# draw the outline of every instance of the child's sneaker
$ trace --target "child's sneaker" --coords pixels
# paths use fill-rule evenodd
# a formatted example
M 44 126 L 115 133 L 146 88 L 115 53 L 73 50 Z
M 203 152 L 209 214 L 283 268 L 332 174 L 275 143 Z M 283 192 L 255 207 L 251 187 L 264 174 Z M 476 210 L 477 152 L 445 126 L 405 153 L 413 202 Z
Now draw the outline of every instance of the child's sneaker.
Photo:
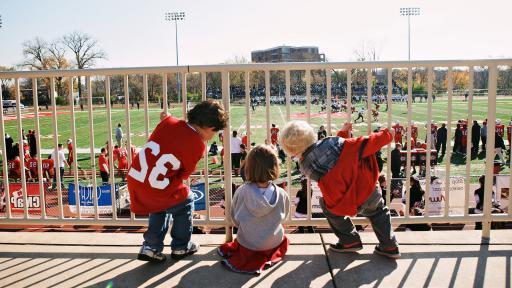
M 397 259 L 401 257 L 401 253 L 399 251 L 398 247 L 395 247 L 383 249 L 378 246 L 376 246 L 374 252 L 377 254 L 393 259 Z
M 173 250 L 171 254 L 171 258 L 175 260 L 179 260 L 189 255 L 191 255 L 197 252 L 200 246 L 199 244 L 195 244 L 194 242 L 190 242 L 190 247 L 187 249 L 181 249 Z
M 157 251 L 148 246 L 142 246 L 137 257 L 138 260 L 147 261 L 156 263 L 160 263 L 165 261 L 166 260 L 166 256 L 160 252 L 155 252 Z
M 355 252 L 360 250 L 363 249 L 362 243 L 360 242 L 354 242 L 352 243 L 346 244 L 338 243 L 334 244 L 330 244 L 330 250 L 341 253 L 350 252 Z

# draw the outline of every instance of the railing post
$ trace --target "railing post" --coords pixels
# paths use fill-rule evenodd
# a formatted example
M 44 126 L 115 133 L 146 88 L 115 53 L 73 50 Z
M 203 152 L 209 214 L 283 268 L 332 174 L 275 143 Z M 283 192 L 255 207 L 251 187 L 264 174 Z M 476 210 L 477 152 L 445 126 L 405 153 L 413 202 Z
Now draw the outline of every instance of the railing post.
M 86 76 L 86 82 L 88 94 L 88 107 L 89 133 L 91 165 L 91 172 L 92 188 L 95 193 L 93 193 L 94 211 L 94 216 L 97 221 L 99 219 L 98 202 L 97 187 L 97 183 L 96 172 L 97 174 L 96 165 L 96 157 L 94 147 L 95 147 L 94 134 L 94 124 L 93 105 L 92 98 L 93 96 L 92 91 L 92 87 L 91 76 Z M 105 77 L 105 85 L 106 83 L 107 77 Z M 111 105 L 106 103 L 105 103 L 105 105 Z
M 332 136 L 332 125 L 331 114 L 332 96 L 331 85 L 332 87 L 332 81 L 331 74 L 332 68 L 329 67 L 324 70 L 325 71 L 326 91 L 326 101 L 325 99 L 326 106 L 326 110 L 327 116 L 326 114 L 327 128 L 327 132 L 328 136 Z
M 488 86 L 488 110 L 487 114 L 488 118 L 487 125 L 486 161 L 484 195 L 484 201 L 483 205 L 484 211 L 482 226 L 482 242 L 487 243 L 490 239 L 491 217 L 492 190 L 493 186 L 495 149 L 495 130 L 496 108 L 497 71 L 497 66 L 493 64 L 488 66 L 489 75 Z
M 68 89 L 69 91 L 68 93 L 70 105 L 71 119 L 70 118 L 72 144 L 74 148 L 71 155 L 68 156 L 74 159 L 72 164 L 74 184 L 75 186 L 75 193 L 76 205 L 75 203 L 77 219 L 81 219 L 80 198 L 78 175 L 78 170 L 77 147 L 78 149 L 76 138 L 75 112 L 74 108 L 73 85 L 73 77 L 69 77 Z M 80 101 L 82 96 L 80 95 Z
M 225 129 L 224 130 L 224 135 L 225 135 L 223 144 L 224 152 L 224 180 L 225 202 L 225 215 L 229 215 L 231 209 L 232 195 L 232 187 L 231 154 L 231 149 L 230 145 L 231 135 L 230 131 L 231 129 L 231 121 L 229 117 L 228 117 Z M 222 95 L 223 103 L 225 111 L 229 114 L 230 110 L 230 89 L 229 72 L 225 70 L 221 73 L 222 77 Z M 226 223 L 226 242 L 231 242 L 233 238 L 232 227 L 231 229 L 230 223 Z M 268 108 L 268 102 L 267 105 Z
M 5 135 L 5 130 L 3 102 L 2 88 L 0 84 L 0 102 L 2 106 L 0 110 L 0 131 L 2 139 L 1 141 L 2 147 L 2 163 L 3 173 L 2 175 L 3 179 L 4 192 L 6 196 L 6 202 L 5 200 L 6 209 L 6 213 L 7 219 L 11 218 L 10 199 L 9 181 L 8 176 L 8 157 L 6 148 Z
M 447 130 L 446 154 L 444 158 L 446 175 L 445 176 L 445 203 L 444 216 L 449 217 L 450 196 L 451 172 L 451 167 L 452 147 L 451 143 L 452 135 L 452 116 L 453 84 L 453 78 L 452 67 L 448 67 L 447 82 L 447 87 L 448 107 L 447 105 L 448 117 L 446 126 Z
M 392 94 L 393 90 L 392 83 L 392 68 L 387 68 L 387 86 L 388 84 L 387 95 L 387 125 L 388 129 L 393 129 L 392 126 Z M 391 198 L 390 196 L 392 191 L 391 188 L 391 182 L 392 178 L 391 169 L 391 160 L 389 160 L 386 171 L 386 187 L 387 191 L 386 196 L 386 203 L 388 207 L 390 206 Z M 387 146 L 387 159 L 391 159 L 391 143 L 395 140 L 393 139 Z
M 39 109 L 38 97 L 37 78 L 32 78 L 32 86 L 34 106 L 35 122 L 35 126 L 36 132 L 35 133 L 37 157 L 38 161 L 37 162 L 37 167 L 38 175 L 36 175 L 39 184 L 40 194 L 41 219 L 46 219 L 46 187 L 44 187 L 43 178 L 42 168 L 41 145 L 41 137 Z
M 411 151 L 413 148 L 412 146 L 411 148 L 412 118 L 412 67 L 408 67 L 408 85 L 407 108 L 407 127 L 406 140 L 403 142 L 407 145 L 406 168 L 406 203 L 405 218 L 409 217 L 409 214 L 411 205 L 410 201 L 411 197 L 410 192 L 411 163 Z

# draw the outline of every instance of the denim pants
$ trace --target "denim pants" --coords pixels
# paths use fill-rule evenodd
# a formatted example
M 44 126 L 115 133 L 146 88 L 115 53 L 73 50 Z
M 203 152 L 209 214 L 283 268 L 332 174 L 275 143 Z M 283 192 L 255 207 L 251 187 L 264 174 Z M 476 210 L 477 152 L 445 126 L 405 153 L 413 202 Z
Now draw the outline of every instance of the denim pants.
M 379 187 L 377 186 L 373 193 L 369 197 L 362 205 L 358 207 L 358 214 L 368 218 L 379 241 L 379 247 L 383 249 L 397 247 L 398 244 L 392 230 L 390 218 L 390 213 L 388 208 L 385 204 Z M 320 198 L 320 204 L 330 226 L 335 234 L 339 239 L 339 243 L 346 244 L 350 244 L 356 242 L 361 242 L 361 239 L 349 216 L 339 216 L 328 211 L 322 198 Z
M 180 203 L 163 211 L 155 213 L 150 213 L 148 228 L 144 235 L 144 240 L 143 245 L 148 246 L 157 251 L 162 253 L 164 246 L 164 240 L 168 230 L 171 219 L 173 219 L 172 227 L 170 234 L 172 239 L 171 244 L 171 250 L 178 250 L 190 248 L 190 241 L 193 228 L 192 222 L 194 207 L 194 194 L 190 191 L 187 199 Z

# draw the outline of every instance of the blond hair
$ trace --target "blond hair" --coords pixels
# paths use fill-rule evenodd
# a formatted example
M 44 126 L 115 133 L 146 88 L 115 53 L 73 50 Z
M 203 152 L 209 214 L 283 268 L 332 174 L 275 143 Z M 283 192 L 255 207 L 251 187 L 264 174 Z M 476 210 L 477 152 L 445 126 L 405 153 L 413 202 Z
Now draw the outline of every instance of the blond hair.
M 258 183 L 264 183 L 273 180 L 277 179 L 279 176 L 279 163 L 276 155 L 274 151 L 270 146 L 266 145 L 258 145 L 251 150 L 248 155 L 245 162 L 245 174 L 246 178 L 249 182 Z
M 302 154 L 306 149 L 317 141 L 317 134 L 314 130 L 308 123 L 304 121 L 295 120 L 287 123 L 281 132 L 279 142 L 286 153 L 292 156 Z

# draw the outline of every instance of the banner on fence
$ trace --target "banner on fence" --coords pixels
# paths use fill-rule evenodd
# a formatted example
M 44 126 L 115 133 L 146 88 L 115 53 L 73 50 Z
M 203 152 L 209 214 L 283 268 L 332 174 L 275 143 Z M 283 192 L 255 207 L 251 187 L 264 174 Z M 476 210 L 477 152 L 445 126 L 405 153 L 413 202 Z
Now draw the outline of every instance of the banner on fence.
M 41 214 L 41 202 L 39 188 L 39 183 L 26 183 L 27 201 L 27 205 L 29 214 Z M 10 199 L 10 207 L 12 213 L 24 213 L 24 202 L 22 188 L 22 183 L 9 183 Z
M 429 215 L 440 215 L 443 213 L 444 209 L 446 193 L 445 180 L 444 178 L 438 178 L 430 184 L 430 198 Z M 450 213 L 463 213 L 464 208 L 464 204 L 465 178 L 461 176 L 450 177 L 450 185 L 449 189 L 450 197 Z M 420 179 L 419 181 L 423 191 L 425 191 L 426 185 L 426 179 Z
M 205 191 L 205 183 L 200 183 L 190 186 L 191 191 L 195 194 L 194 195 L 194 207 L 195 211 L 206 210 Z
M 312 196 L 311 197 L 311 204 L 312 206 L 311 213 L 323 213 L 323 211 L 320 205 L 320 201 L 319 200 L 322 196 L 322 194 L 317 182 L 315 181 L 311 181 Z
M 85 186 L 79 185 L 78 189 L 80 202 L 80 214 L 94 214 L 94 201 L 93 186 Z M 111 185 L 104 185 L 99 187 L 98 185 L 96 193 L 98 201 L 98 214 L 111 214 L 112 212 Z M 76 207 L 75 186 L 74 183 L 69 183 L 68 198 L 69 208 L 72 214 L 73 213 L 77 214 Z

